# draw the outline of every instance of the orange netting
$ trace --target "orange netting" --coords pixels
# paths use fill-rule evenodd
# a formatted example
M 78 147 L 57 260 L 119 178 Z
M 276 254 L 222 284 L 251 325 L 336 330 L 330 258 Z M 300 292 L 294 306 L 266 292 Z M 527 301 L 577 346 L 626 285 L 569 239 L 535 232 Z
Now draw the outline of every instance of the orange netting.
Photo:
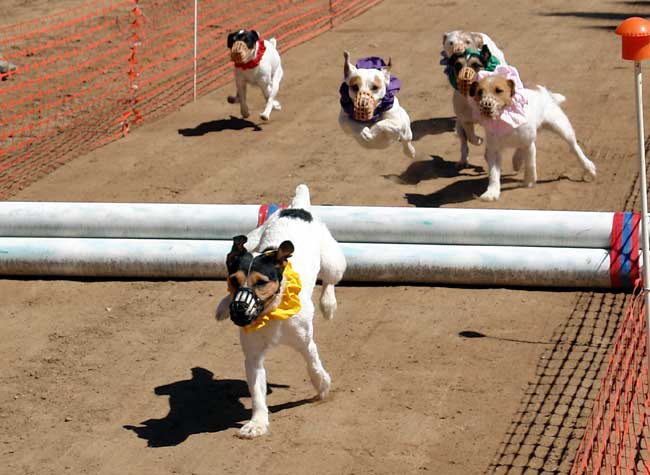
M 629 301 L 627 311 L 618 333 L 600 389 L 593 405 L 591 418 L 587 424 L 584 437 L 578 449 L 571 473 L 572 475 L 595 474 L 650 474 L 649 430 L 648 425 L 649 396 L 645 310 L 642 292 L 638 287 Z
M 17 66 L 15 70 L 0 69 L 0 198 L 6 198 L 70 159 L 126 134 L 133 126 L 171 111 L 217 88 L 233 78 L 225 38 L 229 32 L 243 28 L 255 28 L 266 38 L 276 37 L 281 52 L 320 34 L 376 5 L 380 0 L 242 0 L 235 2 L 224 0 L 199 0 L 196 33 L 197 54 L 195 58 L 195 6 L 192 0 L 92 0 L 77 9 L 0 29 L 0 59 Z

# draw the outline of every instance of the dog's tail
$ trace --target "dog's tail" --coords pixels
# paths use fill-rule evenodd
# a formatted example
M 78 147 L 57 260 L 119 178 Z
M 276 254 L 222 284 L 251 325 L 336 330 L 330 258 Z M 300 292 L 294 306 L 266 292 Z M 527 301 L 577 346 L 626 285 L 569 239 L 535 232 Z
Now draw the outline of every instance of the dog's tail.
M 559 105 L 566 101 L 566 97 L 564 95 L 557 93 L 555 93 L 542 86 L 537 86 L 537 89 L 541 92 L 547 94 L 553 101 L 554 102 Z
M 291 203 L 290 208 L 301 208 L 309 211 L 311 207 L 310 196 L 309 190 L 307 186 L 303 184 L 301 184 L 296 187 L 295 191 L 295 195 Z
M 275 38 L 271 38 L 267 40 L 273 47 L 277 49 L 277 40 Z

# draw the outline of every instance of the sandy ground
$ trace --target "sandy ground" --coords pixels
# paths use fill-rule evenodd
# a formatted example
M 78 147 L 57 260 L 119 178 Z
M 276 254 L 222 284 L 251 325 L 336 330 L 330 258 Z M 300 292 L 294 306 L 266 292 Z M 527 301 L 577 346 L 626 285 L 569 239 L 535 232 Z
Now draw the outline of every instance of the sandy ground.
M 2 338 L 0 348 L 0 474 L 196 474 L 233 473 L 296 474 L 394 474 L 401 473 L 474 474 L 567 473 L 589 406 L 589 400 L 621 314 L 626 295 L 569 290 L 385 286 L 342 286 L 338 291 L 339 311 L 333 323 L 316 318 L 316 336 L 324 363 L 333 378 L 333 393 L 326 402 L 315 402 L 302 361 L 288 349 L 278 348 L 267 357 L 272 433 L 251 443 L 233 436 L 251 414 L 237 332 L 232 323 L 214 323 L 212 310 L 226 289 L 223 281 L 168 282 L 0 279 Z M 298 183 L 308 183 L 314 203 L 444 207 L 619 210 L 637 205 L 634 117 L 631 65 L 620 60 L 619 41 L 611 29 L 627 16 L 650 14 L 648 2 L 581 1 L 579 8 L 561 0 L 502 2 L 408 0 L 398 5 L 390 1 L 284 55 L 285 78 L 281 88 L 282 109 L 266 124 L 237 119 L 238 110 L 224 101 L 232 87 L 221 89 L 165 118 L 139 128 L 125 138 L 71 162 L 14 197 L 18 200 L 131 201 L 194 203 L 260 203 L 286 201 Z M 592 183 L 581 182 L 577 162 L 557 138 L 545 132 L 538 142 L 538 187 L 523 190 L 507 164 L 502 199 L 494 205 L 475 200 L 486 185 L 481 148 L 472 148 L 472 168 L 456 174 L 458 143 L 452 129 L 451 92 L 437 60 L 442 32 L 458 28 L 489 32 L 528 83 L 540 83 L 568 97 L 564 107 L 585 150 L 598 166 L 599 177 Z M 397 147 L 386 151 L 364 152 L 337 128 L 338 90 L 344 48 L 356 56 L 391 56 L 403 85 L 399 98 L 412 117 L 418 158 L 410 163 Z M 60 2 L 24 2 L 0 1 L 5 24 Z M 262 110 L 259 94 L 252 94 L 254 114 Z

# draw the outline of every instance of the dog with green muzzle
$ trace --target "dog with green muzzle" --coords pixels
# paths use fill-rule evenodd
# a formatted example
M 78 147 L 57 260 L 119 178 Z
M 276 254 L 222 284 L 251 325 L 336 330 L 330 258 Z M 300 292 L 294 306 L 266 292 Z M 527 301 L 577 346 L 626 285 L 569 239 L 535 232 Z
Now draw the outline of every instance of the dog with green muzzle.
M 499 64 L 505 64 L 505 59 L 502 52 L 498 49 L 498 56 L 493 54 L 488 45 L 484 43 L 479 49 L 473 49 L 474 43 L 470 43 L 470 47 L 462 48 L 466 42 L 452 43 L 449 36 L 456 32 L 450 32 L 443 37 L 443 49 L 441 53 L 442 58 L 440 64 L 445 66 L 445 73 L 454 91 L 452 99 L 452 103 L 456 119 L 456 131 L 460 139 L 460 159 L 457 165 L 458 169 L 466 168 L 469 164 L 469 151 L 468 142 L 477 146 L 483 143 L 482 137 L 476 135 L 474 128 L 475 121 L 470 104 L 469 92 L 473 83 L 475 83 L 478 72 L 482 70 L 493 71 Z M 451 55 L 446 51 L 450 49 Z

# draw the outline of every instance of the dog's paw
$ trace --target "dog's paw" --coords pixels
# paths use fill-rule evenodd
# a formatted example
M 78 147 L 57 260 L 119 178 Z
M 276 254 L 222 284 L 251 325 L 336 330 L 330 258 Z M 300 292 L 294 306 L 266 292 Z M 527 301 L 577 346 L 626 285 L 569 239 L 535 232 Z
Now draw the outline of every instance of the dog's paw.
M 467 159 L 466 158 L 458 161 L 455 165 L 456 170 L 460 171 L 469 167 L 469 163 Z
M 260 117 L 263 121 L 269 121 L 270 119 L 270 114 L 262 113 L 261 112 Z
M 489 189 L 479 197 L 481 201 L 489 202 L 493 202 L 498 200 L 500 195 L 500 191 L 494 190 Z
M 370 128 L 366 127 L 364 127 L 360 133 L 361 137 L 364 141 L 369 142 L 373 140 L 374 138 Z
M 242 427 L 239 431 L 238 436 L 244 439 L 253 439 L 264 435 L 268 433 L 268 425 L 270 424 L 251 420 Z
M 321 379 L 318 390 L 318 398 L 323 401 L 329 394 L 331 386 L 331 376 L 326 372 L 324 370 L 322 376 L 321 374 Z
M 227 98 L 227 102 L 231 104 L 234 104 L 239 102 L 239 97 L 237 96 L 233 96 L 229 95 Z
M 403 149 L 406 156 L 412 159 L 416 159 L 416 152 L 411 142 L 406 142 Z
M 273 101 L 273 109 L 276 110 L 282 110 L 282 107 L 279 101 Z
M 595 164 L 592 162 L 587 163 L 589 164 L 585 164 L 585 171 L 583 175 L 583 180 L 586 181 L 593 181 L 596 177 L 597 173 Z
M 478 146 L 482 145 L 484 140 L 482 137 L 476 135 L 472 137 L 468 137 L 468 141 L 472 144 L 476 146 Z
M 242 118 L 246 119 L 250 116 L 250 112 L 248 108 L 248 107 L 241 107 L 241 110 L 240 108 Z

